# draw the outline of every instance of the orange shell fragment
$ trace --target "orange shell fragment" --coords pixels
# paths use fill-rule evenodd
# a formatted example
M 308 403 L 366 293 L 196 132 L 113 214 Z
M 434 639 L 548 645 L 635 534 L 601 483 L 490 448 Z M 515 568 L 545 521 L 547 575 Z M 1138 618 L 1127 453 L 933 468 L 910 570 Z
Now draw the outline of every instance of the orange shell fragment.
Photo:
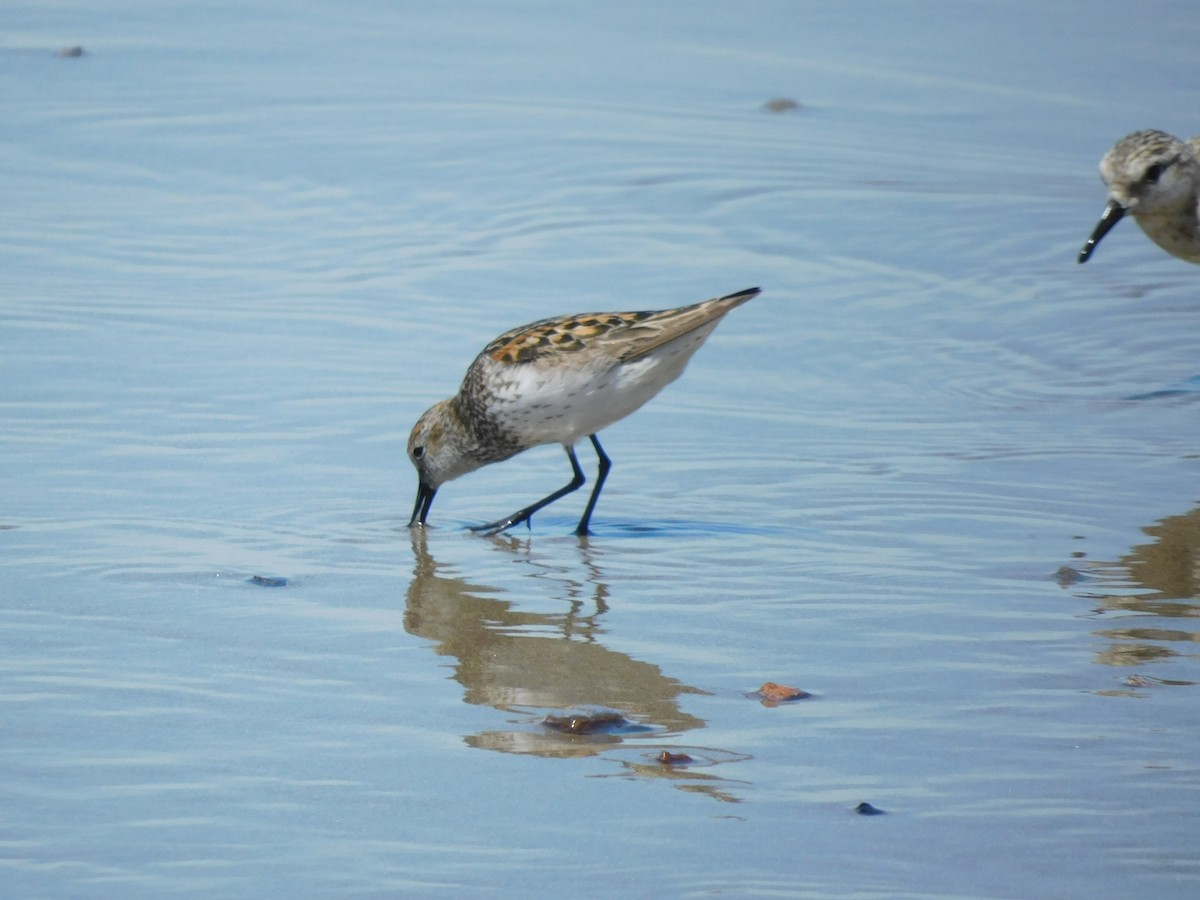
M 778 703 L 802 699 L 812 696 L 809 692 L 796 688 L 772 682 L 766 682 L 757 691 L 764 701 L 771 703 Z

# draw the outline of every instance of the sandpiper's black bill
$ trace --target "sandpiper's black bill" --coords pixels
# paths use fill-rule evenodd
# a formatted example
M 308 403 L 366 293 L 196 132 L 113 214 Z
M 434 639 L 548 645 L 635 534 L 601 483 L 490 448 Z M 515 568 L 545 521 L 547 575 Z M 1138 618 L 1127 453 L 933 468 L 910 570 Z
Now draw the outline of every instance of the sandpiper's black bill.
M 1120 220 L 1126 214 L 1126 209 L 1115 201 L 1110 200 L 1106 206 L 1094 230 L 1081 250 L 1078 256 L 1078 262 L 1082 264 L 1087 261 L 1099 242 Z
M 420 482 L 412 516 L 409 523 L 409 527 L 416 525 L 425 525 L 428 514 L 437 491 L 437 489 L 429 486 L 423 482 Z

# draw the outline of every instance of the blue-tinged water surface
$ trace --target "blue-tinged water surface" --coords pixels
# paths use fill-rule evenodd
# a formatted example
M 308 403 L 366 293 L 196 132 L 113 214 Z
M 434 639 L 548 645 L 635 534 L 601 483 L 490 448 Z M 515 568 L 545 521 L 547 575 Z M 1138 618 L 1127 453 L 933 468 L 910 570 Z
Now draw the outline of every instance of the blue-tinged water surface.
M 1095 164 L 1113 140 L 1140 127 L 1195 134 L 1200 20 L 1187 2 L 757 3 L 167 4 L 9 3 L 0 42 L 0 876 L 10 897 L 523 896 L 1193 897 L 1200 893 L 1200 629 L 1200 356 L 1200 269 L 1169 257 L 1124 221 L 1082 267 L 1074 259 L 1105 203 Z M 614 466 L 587 540 L 570 535 L 584 498 L 560 500 L 525 529 L 489 540 L 466 531 L 558 488 L 571 474 L 560 448 L 539 448 L 443 487 L 424 534 L 406 529 L 416 485 L 403 445 L 417 415 L 453 390 L 479 347 L 506 328 L 558 313 L 669 307 L 755 285 L 765 293 L 727 318 L 676 385 L 603 435 Z M 754 692 L 768 680 L 811 692 L 809 699 L 773 705 Z M 581 714 L 602 717 L 592 734 L 550 727 Z

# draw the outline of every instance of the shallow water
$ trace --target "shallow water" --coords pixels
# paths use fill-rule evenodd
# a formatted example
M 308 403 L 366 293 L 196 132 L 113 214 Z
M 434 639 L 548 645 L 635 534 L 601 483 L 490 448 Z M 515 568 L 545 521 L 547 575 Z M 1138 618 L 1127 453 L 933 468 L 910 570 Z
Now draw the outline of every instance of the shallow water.
M 1086 267 L 1073 262 L 1105 200 L 1094 166 L 1113 139 L 1142 126 L 1191 135 L 1199 24 L 1184 3 L 1124 4 L 762 4 L 751 11 L 716 4 L 459 6 L 258 4 L 252 10 L 119 3 L 12 7 L 1 43 L 0 468 L 6 475 L 0 522 L 0 875 L 10 896 L 392 896 L 419 893 L 856 896 L 1195 896 L 1200 884 L 1197 844 L 1197 389 L 1198 269 L 1165 256 L 1128 221 L 1111 233 Z M 603 438 L 615 464 L 587 541 L 569 536 L 584 498 L 561 500 L 526 530 L 487 540 L 465 531 L 559 487 L 570 476 L 561 449 L 542 448 L 444 487 L 425 535 L 405 529 L 416 485 L 403 446 L 415 416 L 454 389 L 473 353 L 502 329 L 558 312 L 672 306 L 758 284 L 765 294 L 729 316 L 678 383 Z M 545 728 L 547 714 L 616 711 L 625 724 L 582 736 Z M 803 687 L 813 698 L 770 707 L 752 693 L 766 680 Z

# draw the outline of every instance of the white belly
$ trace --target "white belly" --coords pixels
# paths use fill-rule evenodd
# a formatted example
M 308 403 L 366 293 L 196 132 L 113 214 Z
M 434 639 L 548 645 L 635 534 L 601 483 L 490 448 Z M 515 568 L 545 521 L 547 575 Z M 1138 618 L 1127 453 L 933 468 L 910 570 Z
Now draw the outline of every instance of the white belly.
M 514 367 L 504 384 L 496 386 L 490 411 L 502 427 L 530 446 L 547 443 L 573 444 L 581 438 L 594 434 L 638 409 L 681 374 L 690 358 L 716 326 L 715 321 L 630 362 L 616 362 L 606 357 L 576 358 L 574 354 L 563 354 L 557 365 L 529 364 Z

